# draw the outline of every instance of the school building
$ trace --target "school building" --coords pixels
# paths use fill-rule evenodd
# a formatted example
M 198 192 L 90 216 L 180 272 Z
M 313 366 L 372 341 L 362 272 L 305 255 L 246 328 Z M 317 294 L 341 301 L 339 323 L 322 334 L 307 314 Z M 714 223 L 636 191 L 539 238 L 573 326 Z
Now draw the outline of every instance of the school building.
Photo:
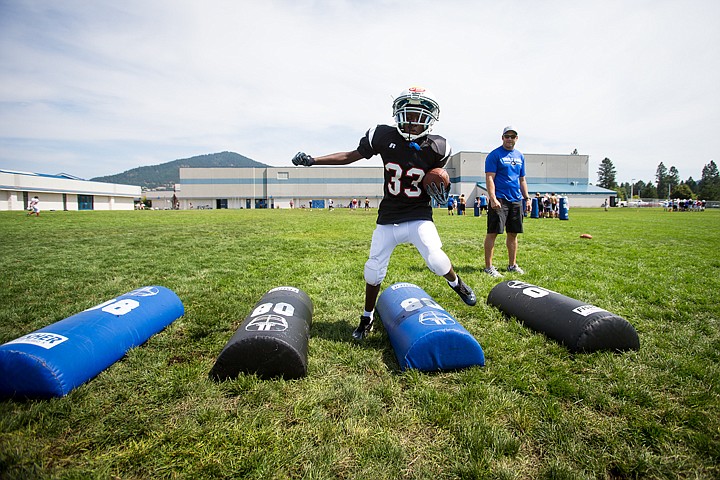
M 35 196 L 39 198 L 41 211 L 86 210 L 133 210 L 135 199 L 139 199 L 141 195 L 141 187 L 136 186 L 87 181 L 67 174 L 61 174 L 53 175 L 0 169 L 0 211 L 18 211 L 25 210 L 30 199 Z
M 180 181 L 174 193 L 181 209 L 202 208 L 254 209 L 259 208 L 325 208 L 331 198 L 336 208 L 347 207 L 355 198 L 362 207 L 367 197 L 371 207 L 376 208 L 383 196 L 383 168 L 378 158 L 378 167 L 355 166 L 272 167 L 222 168 L 180 168 Z M 567 197 L 571 207 L 599 207 L 605 200 L 617 196 L 615 191 L 591 185 L 589 181 L 589 156 L 583 155 L 525 154 L 527 179 L 530 195 L 552 193 Z M 484 165 L 488 152 L 460 152 L 451 156 L 446 166 L 452 182 L 451 195 L 464 194 L 470 206 L 476 197 L 486 190 Z

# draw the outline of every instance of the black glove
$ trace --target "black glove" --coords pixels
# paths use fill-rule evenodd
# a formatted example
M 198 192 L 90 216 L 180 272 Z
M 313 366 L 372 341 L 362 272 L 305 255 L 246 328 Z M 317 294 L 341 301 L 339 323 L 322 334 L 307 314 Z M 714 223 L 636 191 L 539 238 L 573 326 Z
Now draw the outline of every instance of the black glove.
M 439 185 L 435 183 L 429 183 L 426 187 L 427 194 L 441 206 L 447 204 L 449 196 L 449 191 L 445 189 L 444 183 Z
M 312 166 L 315 162 L 314 158 L 307 154 L 303 152 L 299 152 L 292 158 L 292 163 L 297 166 L 299 165 L 306 166 Z

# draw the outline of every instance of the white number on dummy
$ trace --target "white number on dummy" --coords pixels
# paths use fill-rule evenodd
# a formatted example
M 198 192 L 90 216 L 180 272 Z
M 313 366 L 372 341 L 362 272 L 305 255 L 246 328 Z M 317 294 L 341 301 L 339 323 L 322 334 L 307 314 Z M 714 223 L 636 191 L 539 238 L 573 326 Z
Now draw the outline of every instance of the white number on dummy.
M 105 306 L 100 309 L 104 312 L 119 316 L 124 315 L 137 308 L 140 304 L 139 302 L 133 299 L 122 299 L 109 304 Z
M 548 295 L 550 292 L 547 290 L 543 289 L 539 287 L 529 287 L 524 289 L 523 290 L 523 294 L 524 294 L 533 298 L 541 298 Z
M 268 313 L 272 309 L 273 312 L 279 315 L 288 316 L 293 316 L 294 312 L 294 306 L 285 302 L 281 302 L 277 304 L 269 303 L 264 303 L 255 308 L 251 316 L 252 317 Z
M 425 305 L 429 307 L 439 309 L 443 308 L 433 300 L 429 298 L 415 299 L 417 298 L 407 298 L 401 302 L 401 307 L 407 311 L 407 312 L 411 312 L 421 308 Z

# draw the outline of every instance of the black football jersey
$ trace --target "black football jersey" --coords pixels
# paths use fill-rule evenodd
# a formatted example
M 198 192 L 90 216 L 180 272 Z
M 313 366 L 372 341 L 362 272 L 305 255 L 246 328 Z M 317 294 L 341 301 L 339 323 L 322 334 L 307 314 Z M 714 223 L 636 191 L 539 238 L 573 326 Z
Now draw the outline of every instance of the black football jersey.
M 433 168 L 444 167 L 451 153 L 450 146 L 444 137 L 436 135 L 427 135 L 416 140 L 419 150 L 412 147 L 409 141 L 400 134 L 394 126 L 379 125 L 369 130 L 361 139 L 357 150 L 363 157 L 368 159 L 377 154 L 381 156 L 384 166 L 384 196 L 379 207 L 377 224 L 395 224 L 415 220 L 432 220 L 432 209 L 429 197 L 422 187 L 422 180 L 426 173 Z

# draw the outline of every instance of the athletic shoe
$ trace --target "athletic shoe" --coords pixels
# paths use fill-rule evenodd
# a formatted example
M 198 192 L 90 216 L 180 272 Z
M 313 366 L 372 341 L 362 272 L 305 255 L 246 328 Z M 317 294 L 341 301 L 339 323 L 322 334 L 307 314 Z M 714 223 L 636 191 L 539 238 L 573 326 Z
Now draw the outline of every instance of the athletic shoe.
M 502 276 L 494 266 L 490 266 L 490 267 L 484 269 L 483 272 L 494 278 L 502 278 Z
M 358 326 L 352 334 L 353 338 L 357 340 L 361 340 L 365 338 L 372 331 L 373 325 L 373 319 L 367 316 L 360 316 L 360 322 Z
M 472 289 L 464 283 L 458 274 L 458 277 L 457 275 L 458 285 L 454 287 L 450 286 L 461 298 L 467 305 L 472 306 L 476 305 L 476 296 Z
M 519 266 L 516 264 L 517 265 L 508 266 L 508 272 L 517 274 L 522 275 L 525 273 L 523 269 Z

